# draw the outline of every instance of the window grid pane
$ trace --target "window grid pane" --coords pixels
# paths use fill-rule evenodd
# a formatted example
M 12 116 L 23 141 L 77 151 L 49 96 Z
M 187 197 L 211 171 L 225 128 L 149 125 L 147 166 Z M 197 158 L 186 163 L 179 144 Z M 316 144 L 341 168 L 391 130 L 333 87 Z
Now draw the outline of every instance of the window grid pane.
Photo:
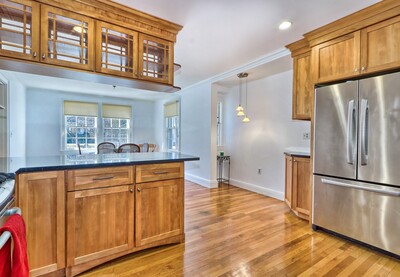
M 176 151 L 179 150 L 179 116 L 173 116 L 171 117 L 166 117 L 165 120 L 167 144 L 167 150 L 172 150 Z
M 129 138 L 130 134 L 129 128 L 130 124 L 129 123 L 129 119 L 115 118 L 103 118 L 103 127 L 104 125 L 103 135 L 104 141 L 111 142 L 115 144 L 117 148 L 118 147 L 123 144 L 129 142 Z
M 65 139 L 66 149 L 78 149 L 78 142 L 80 145 L 81 149 L 95 149 L 97 144 L 97 140 L 96 136 L 97 130 L 97 117 L 82 116 L 78 116 L 66 115 L 65 118 L 65 135 L 66 133 Z

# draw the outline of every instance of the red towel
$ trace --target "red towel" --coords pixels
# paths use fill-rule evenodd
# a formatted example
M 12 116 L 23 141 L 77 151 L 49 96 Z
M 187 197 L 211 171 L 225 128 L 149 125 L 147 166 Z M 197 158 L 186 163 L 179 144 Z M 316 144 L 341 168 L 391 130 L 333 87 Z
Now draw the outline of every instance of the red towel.
M 0 277 L 29 277 L 29 270 L 27 254 L 26 231 L 25 223 L 20 215 L 16 214 L 9 217 L 9 218 L 0 230 L 1 235 L 4 231 L 8 231 L 11 233 L 14 244 L 14 247 L 12 257 L 12 264 L 11 261 L 11 240 L 10 238 L 0 251 Z

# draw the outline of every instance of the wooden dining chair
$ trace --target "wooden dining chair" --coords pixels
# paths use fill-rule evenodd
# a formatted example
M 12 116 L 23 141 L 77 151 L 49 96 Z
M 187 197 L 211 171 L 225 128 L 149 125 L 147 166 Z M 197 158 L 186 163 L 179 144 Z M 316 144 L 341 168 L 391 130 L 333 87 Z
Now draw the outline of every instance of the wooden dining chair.
M 120 146 L 119 147 L 117 151 L 119 153 L 129 153 L 140 152 L 140 148 L 139 145 L 131 143 L 127 143 Z
M 97 148 L 97 152 L 98 154 L 102 154 L 115 153 L 115 148 L 116 150 L 115 144 L 114 144 L 110 142 L 103 142 L 99 144 L 98 144 Z

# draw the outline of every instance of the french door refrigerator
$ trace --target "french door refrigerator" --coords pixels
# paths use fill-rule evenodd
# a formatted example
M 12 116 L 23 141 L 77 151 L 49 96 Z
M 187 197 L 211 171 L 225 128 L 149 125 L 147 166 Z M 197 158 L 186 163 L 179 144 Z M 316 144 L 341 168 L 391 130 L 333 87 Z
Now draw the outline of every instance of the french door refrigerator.
M 400 256 L 400 72 L 371 78 L 348 82 L 317 88 L 315 92 L 313 182 L 313 229 L 320 227 L 384 250 Z

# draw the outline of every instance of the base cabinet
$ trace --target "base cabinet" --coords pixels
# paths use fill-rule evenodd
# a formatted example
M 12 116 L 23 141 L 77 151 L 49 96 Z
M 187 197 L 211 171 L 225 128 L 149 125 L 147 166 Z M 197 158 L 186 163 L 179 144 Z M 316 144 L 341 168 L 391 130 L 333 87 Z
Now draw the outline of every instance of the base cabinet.
M 133 214 L 134 202 L 133 185 L 129 186 L 119 186 L 70 192 L 67 193 L 67 208 L 68 212 L 67 223 L 67 267 L 74 266 L 125 251 L 132 250 L 134 246 L 133 238 L 134 230 Z
M 20 174 L 17 178 L 17 188 L 16 192 L 17 200 L 17 204 L 21 209 L 26 226 L 27 236 L 28 256 L 30 271 L 30 276 L 38 276 L 53 272 L 62 271 L 65 267 L 65 196 L 64 171 L 54 171 L 50 172 L 44 172 Z
M 27 229 L 28 254 L 30 269 L 30 276 L 73 276 L 101 264 L 124 255 L 147 248 L 174 243 L 184 242 L 184 162 L 173 163 L 151 164 L 131 166 L 120 166 L 18 174 L 16 186 L 17 203 L 21 208 Z
M 310 216 L 311 204 L 311 182 L 310 177 L 311 171 L 310 162 L 310 158 L 304 157 L 285 155 L 285 169 L 286 173 L 285 194 L 285 200 L 288 205 L 296 215 L 309 221 Z
M 184 219 L 183 206 L 184 203 L 183 194 L 184 179 L 180 178 L 181 179 L 176 179 L 138 184 L 137 183 L 135 208 L 136 228 L 136 246 L 140 247 L 147 245 L 173 237 L 183 235 L 184 231 L 183 226 Z

